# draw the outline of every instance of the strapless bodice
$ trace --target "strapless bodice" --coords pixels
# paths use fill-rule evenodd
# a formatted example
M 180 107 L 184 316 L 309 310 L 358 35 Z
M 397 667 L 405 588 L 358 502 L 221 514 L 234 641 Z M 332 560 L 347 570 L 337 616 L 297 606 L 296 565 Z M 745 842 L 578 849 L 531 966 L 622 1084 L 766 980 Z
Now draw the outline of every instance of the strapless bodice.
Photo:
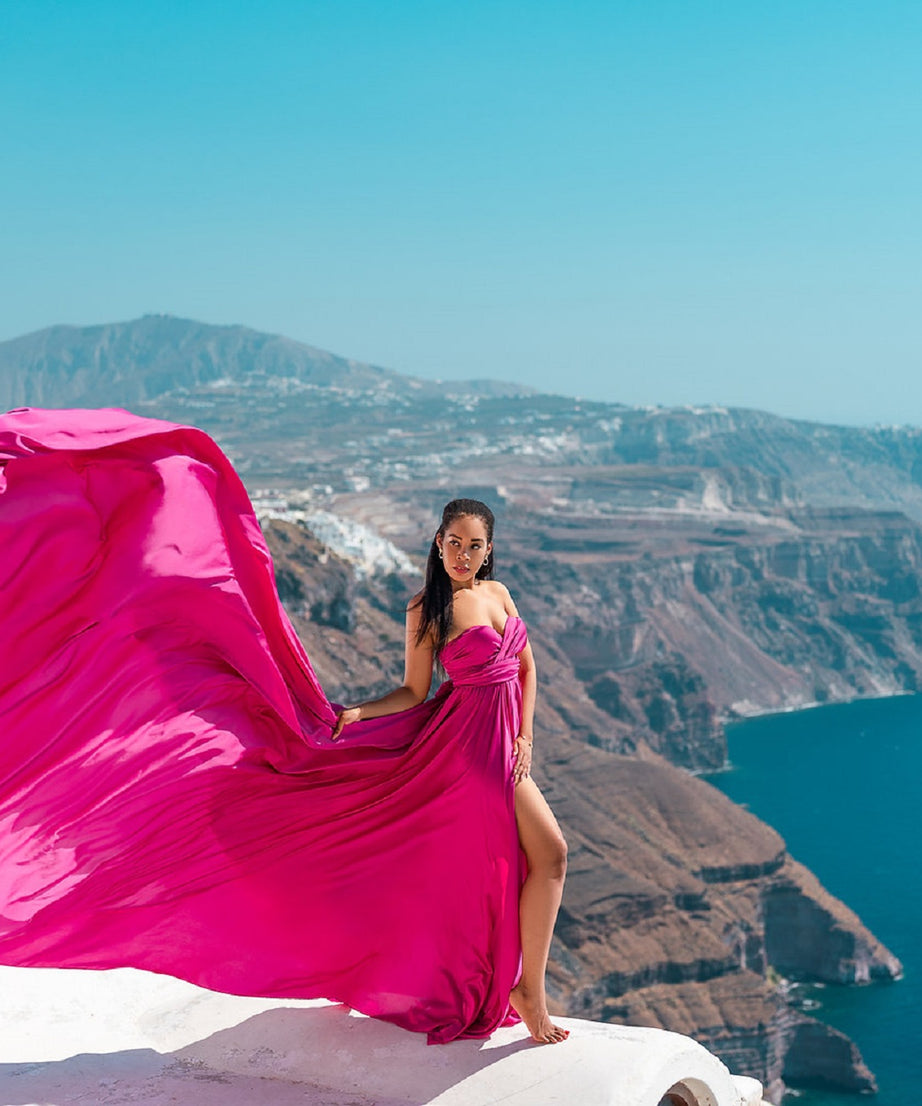
M 477 625 L 463 631 L 444 646 L 440 655 L 440 660 L 455 687 L 472 686 L 486 686 L 503 683 L 517 678 L 520 666 L 519 655 L 527 644 L 527 633 L 524 621 L 516 616 L 509 616 L 502 632 L 489 625 Z

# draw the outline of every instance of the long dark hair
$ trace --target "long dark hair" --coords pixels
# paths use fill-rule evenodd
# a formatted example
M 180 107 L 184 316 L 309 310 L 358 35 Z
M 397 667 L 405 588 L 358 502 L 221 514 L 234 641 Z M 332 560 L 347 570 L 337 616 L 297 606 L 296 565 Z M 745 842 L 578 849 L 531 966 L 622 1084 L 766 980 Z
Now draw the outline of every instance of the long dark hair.
M 429 633 L 433 633 L 436 656 L 447 642 L 452 619 L 453 590 L 450 579 L 441 559 L 437 538 L 443 537 L 448 527 L 457 519 L 463 517 L 474 517 L 483 521 L 486 531 L 488 545 L 493 541 L 494 514 L 483 502 L 472 499 L 461 498 L 450 501 L 444 508 L 440 525 L 432 542 L 427 562 L 425 583 L 421 594 L 415 605 L 421 610 L 416 643 L 421 644 Z M 493 579 L 494 557 L 492 550 L 476 574 L 476 579 Z

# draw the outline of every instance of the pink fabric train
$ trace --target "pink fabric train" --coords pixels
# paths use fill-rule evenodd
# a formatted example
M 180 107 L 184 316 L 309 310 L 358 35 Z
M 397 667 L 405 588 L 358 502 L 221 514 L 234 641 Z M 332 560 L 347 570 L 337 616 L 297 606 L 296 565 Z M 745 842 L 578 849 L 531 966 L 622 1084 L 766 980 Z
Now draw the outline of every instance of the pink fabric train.
M 518 898 L 524 866 L 514 822 L 511 747 L 521 710 L 518 656 L 527 641 L 522 620 L 510 617 L 503 633 L 479 626 L 448 643 L 442 658 L 451 679 L 433 699 L 406 713 L 351 726 L 336 746 L 329 739 L 334 713 L 278 600 L 269 555 L 242 484 L 221 451 L 203 432 L 112 410 L 50 411 L 22 409 L 0 417 L 0 959 L 13 965 L 97 968 L 132 966 L 168 973 L 216 990 L 281 997 L 326 997 L 427 1035 L 432 1043 L 487 1035 L 513 1015 L 507 1002 L 519 970 Z

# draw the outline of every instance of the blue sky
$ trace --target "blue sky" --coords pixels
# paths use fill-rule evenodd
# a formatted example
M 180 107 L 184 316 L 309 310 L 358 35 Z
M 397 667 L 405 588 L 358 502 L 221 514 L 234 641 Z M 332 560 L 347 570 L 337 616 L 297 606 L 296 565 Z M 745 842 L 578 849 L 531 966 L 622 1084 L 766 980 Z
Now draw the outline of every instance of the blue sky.
M 407 2 L 120 2 L 0 0 L 0 340 L 62 321 L 88 325 L 158 311 L 277 332 L 362 360 L 433 378 L 480 376 L 528 381 L 544 389 L 634 404 L 725 403 L 836 423 L 922 423 L 922 80 L 922 4 L 808 0 L 763 2 Z

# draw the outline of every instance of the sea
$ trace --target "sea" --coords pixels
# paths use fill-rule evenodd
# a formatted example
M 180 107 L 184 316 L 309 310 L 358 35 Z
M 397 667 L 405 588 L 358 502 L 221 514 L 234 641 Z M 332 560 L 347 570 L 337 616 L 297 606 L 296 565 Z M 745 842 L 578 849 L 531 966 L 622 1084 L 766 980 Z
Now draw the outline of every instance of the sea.
M 903 980 L 859 986 L 813 985 L 795 988 L 795 998 L 813 1015 L 845 1032 L 857 1045 L 880 1085 L 877 1096 L 869 1098 L 809 1089 L 785 1097 L 785 1106 L 852 1106 L 863 1100 L 870 1106 L 904 1106 L 922 1100 L 922 694 L 853 702 L 751 719 L 728 727 L 729 769 L 705 778 L 782 834 L 791 855 L 811 868 L 828 890 L 846 903 L 905 966 Z

